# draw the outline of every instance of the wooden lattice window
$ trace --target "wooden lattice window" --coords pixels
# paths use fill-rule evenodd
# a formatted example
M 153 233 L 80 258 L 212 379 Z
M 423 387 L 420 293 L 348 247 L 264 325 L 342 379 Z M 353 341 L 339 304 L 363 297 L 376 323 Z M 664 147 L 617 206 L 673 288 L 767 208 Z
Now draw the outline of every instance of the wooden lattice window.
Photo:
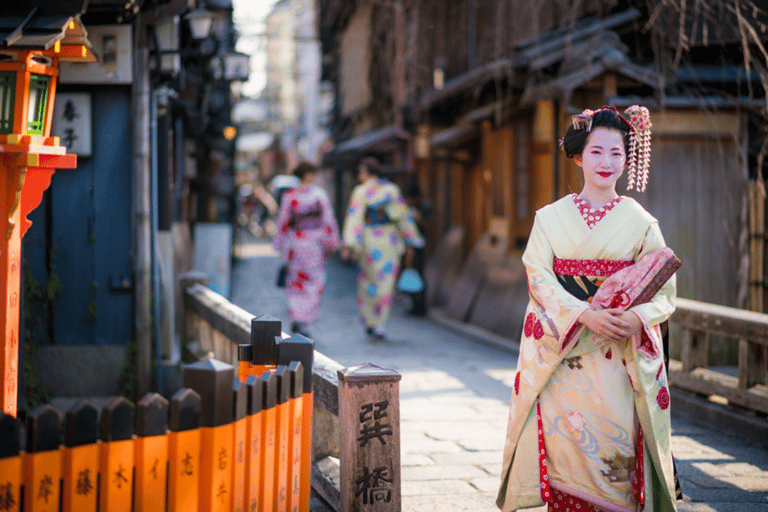
M 30 79 L 29 102 L 28 108 L 27 131 L 28 134 L 43 134 L 44 124 L 46 117 L 47 98 L 50 79 L 44 75 L 32 74 Z
M 15 93 L 15 83 L 16 73 L 12 72 L 0 72 L 0 134 L 8 134 L 13 132 L 13 122 Z

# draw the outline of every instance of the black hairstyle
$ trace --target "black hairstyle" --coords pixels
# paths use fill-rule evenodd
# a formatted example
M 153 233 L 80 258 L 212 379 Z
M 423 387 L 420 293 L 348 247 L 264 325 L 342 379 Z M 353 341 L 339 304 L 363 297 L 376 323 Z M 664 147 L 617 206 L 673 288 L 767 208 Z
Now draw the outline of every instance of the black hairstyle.
M 313 173 L 317 173 L 317 167 L 309 162 L 303 161 L 293 169 L 292 174 L 296 176 L 301 180 L 303 180 L 306 174 Z
M 625 153 L 629 156 L 629 140 L 631 129 L 626 120 L 617 111 L 612 108 L 604 108 L 593 115 L 590 131 L 584 127 L 576 128 L 571 124 L 563 138 L 563 148 L 568 158 L 571 158 L 576 155 L 581 155 L 586 145 L 591 130 L 597 127 L 601 127 L 615 129 L 619 130 L 623 135 Z
M 378 178 L 382 177 L 383 170 L 381 164 L 377 158 L 372 156 L 365 156 L 358 161 L 358 166 L 356 167 L 364 166 L 369 174 L 376 176 Z

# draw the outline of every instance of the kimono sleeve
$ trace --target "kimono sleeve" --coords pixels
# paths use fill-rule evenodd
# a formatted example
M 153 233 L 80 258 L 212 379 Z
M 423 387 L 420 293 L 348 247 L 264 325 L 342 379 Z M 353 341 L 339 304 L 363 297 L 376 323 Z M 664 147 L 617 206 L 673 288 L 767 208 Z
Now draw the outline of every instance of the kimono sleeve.
M 413 216 L 410 209 L 403 198 L 399 190 L 396 190 L 393 199 L 387 208 L 388 215 L 396 222 L 399 231 L 406 246 L 416 247 L 418 248 L 423 247 L 425 243 L 414 220 Z
M 340 243 L 338 226 L 332 210 L 330 202 L 327 195 L 323 190 L 319 195 L 319 199 L 321 206 L 322 212 L 323 234 L 324 232 L 323 243 L 324 249 L 328 252 L 338 249 Z
M 285 257 L 285 250 L 287 245 L 287 241 L 291 227 L 290 226 L 291 207 L 290 205 L 293 194 L 289 192 L 282 195 L 277 222 L 277 232 L 274 238 L 273 245 L 276 251 Z
M 640 351 L 651 357 L 656 357 L 659 351 L 651 345 L 650 340 L 655 338 L 651 333 L 653 327 L 668 319 L 675 309 L 676 286 L 676 276 L 672 275 L 649 302 L 634 306 L 630 310 L 638 315 L 643 325 L 644 336 L 642 336 Z M 654 222 L 649 227 L 645 234 L 640 251 L 634 260 L 637 261 L 647 254 L 666 247 L 663 236 L 658 224 Z
M 559 283 L 554 272 L 554 251 L 547 232 L 558 227 L 544 225 L 546 221 L 541 214 L 537 213 L 529 240 L 522 258 L 527 274 L 529 295 L 531 302 L 526 320 L 523 334 L 527 337 L 531 335 L 540 343 L 544 343 L 551 352 L 558 353 L 565 347 L 567 341 L 581 325 L 577 321 L 582 312 L 588 308 L 588 303 L 578 299 L 571 294 Z
M 348 208 L 344 224 L 342 237 L 344 246 L 352 248 L 355 252 L 361 252 L 362 248 L 362 240 L 365 208 L 364 191 L 362 187 L 358 186 L 353 191 Z

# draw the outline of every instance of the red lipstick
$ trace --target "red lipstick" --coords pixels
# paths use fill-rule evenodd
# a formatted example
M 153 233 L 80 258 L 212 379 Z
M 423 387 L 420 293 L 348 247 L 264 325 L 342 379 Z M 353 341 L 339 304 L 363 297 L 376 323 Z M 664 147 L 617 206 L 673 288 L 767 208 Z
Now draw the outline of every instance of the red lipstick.
M 613 173 L 611 172 L 598 172 L 599 175 L 605 178 L 611 177 Z

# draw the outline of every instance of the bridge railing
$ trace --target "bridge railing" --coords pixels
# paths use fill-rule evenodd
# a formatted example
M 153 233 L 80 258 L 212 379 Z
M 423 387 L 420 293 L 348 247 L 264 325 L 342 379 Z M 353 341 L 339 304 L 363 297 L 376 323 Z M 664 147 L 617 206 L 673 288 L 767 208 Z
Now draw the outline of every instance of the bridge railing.
M 239 347 L 252 344 L 252 326 L 264 326 L 276 320 L 267 315 L 255 317 L 204 286 L 199 278 L 182 279 L 182 288 L 184 292 L 184 326 L 182 336 L 193 344 L 192 349 L 200 357 L 212 355 L 240 367 Z M 312 458 L 311 469 L 311 486 L 334 510 L 341 510 L 341 478 L 339 438 L 340 429 L 339 414 L 339 375 L 345 368 L 335 361 L 314 350 L 311 381 L 313 409 L 311 435 Z M 288 334 L 280 332 L 280 338 L 289 338 Z
M 670 385 L 705 396 L 717 395 L 728 400 L 729 404 L 768 415 L 768 388 L 765 383 L 768 373 L 768 314 L 754 312 L 681 298 L 676 301 L 677 307 L 669 322 L 682 326 L 681 349 L 681 361 L 670 360 Z M 715 334 L 738 340 L 738 375 L 735 377 L 709 369 L 709 336 Z

